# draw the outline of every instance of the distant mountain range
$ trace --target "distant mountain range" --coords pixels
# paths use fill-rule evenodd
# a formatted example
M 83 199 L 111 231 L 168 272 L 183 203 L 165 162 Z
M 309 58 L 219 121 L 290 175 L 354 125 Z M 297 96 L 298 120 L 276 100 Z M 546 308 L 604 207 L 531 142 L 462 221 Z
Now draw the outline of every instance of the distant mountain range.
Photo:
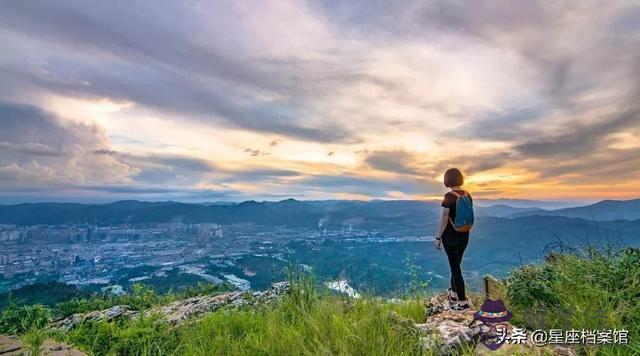
M 540 212 L 541 213 L 547 212 L 549 211 L 536 207 L 515 207 L 507 205 L 499 204 L 492 206 L 485 207 L 479 206 L 474 206 L 475 214 L 479 217 L 510 217 L 519 215 L 526 216 L 533 215 Z
M 375 222 L 384 223 L 403 223 L 409 221 L 436 220 L 440 213 L 440 203 L 435 201 L 411 201 L 407 200 L 387 201 L 345 201 L 339 200 L 317 201 L 300 201 L 292 199 L 275 202 L 263 202 L 249 201 L 233 204 L 217 204 L 209 205 L 172 202 L 160 202 L 120 201 L 101 205 L 68 203 L 31 203 L 12 205 L 0 205 L 0 223 L 25 225 L 46 224 L 82 223 L 99 224 L 181 222 L 193 223 L 204 222 L 232 223 L 250 221 L 258 224 L 275 225 L 315 226 L 319 224 L 333 225 L 340 224 L 362 224 Z M 481 217 L 498 217 L 553 216 L 576 218 L 597 221 L 622 220 L 633 220 L 640 219 L 640 199 L 623 201 L 606 200 L 587 206 L 550 210 L 517 207 L 501 204 L 486 207 L 476 206 L 476 216 Z
M 573 201 L 549 200 L 513 199 L 477 199 L 476 205 L 484 207 L 488 207 L 498 205 L 503 205 L 518 208 L 539 208 L 548 210 L 582 206 L 588 204 L 587 202 Z
M 600 221 L 627 220 L 633 220 L 640 219 L 640 199 L 624 200 L 625 201 L 613 200 L 604 200 L 597 203 L 585 206 L 551 210 L 544 210 L 540 209 L 532 211 L 527 211 L 511 214 L 512 217 L 529 216 L 533 215 L 542 216 L 559 216 L 573 218 L 579 218 L 587 220 Z

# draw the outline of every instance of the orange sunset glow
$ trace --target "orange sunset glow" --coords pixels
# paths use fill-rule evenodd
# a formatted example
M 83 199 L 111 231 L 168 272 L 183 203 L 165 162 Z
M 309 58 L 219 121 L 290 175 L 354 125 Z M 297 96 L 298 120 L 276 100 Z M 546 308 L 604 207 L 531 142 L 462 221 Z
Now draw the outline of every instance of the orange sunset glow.
M 245 1 L 187 2 L 99 2 L 87 7 L 70 2 L 15 2 L 4 4 L 0 16 L 0 74 L 0 202 L 47 201 L 55 200 L 101 202 L 123 199 L 197 201 L 279 200 L 291 197 L 299 199 L 442 199 L 442 173 L 449 167 L 460 167 L 467 176 L 466 188 L 480 198 L 592 201 L 609 198 L 626 199 L 640 196 L 640 11 L 634 2 L 544 3 L 513 4 L 504 1 L 497 11 L 490 2 L 474 2 L 470 9 L 447 3 L 412 1 L 387 4 L 364 2 Z

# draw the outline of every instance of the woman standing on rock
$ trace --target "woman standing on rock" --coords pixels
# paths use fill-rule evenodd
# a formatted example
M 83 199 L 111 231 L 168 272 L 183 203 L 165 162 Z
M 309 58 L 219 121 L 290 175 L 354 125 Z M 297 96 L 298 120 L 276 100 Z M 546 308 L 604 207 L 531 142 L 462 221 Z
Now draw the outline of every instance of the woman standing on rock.
M 439 229 L 435 241 L 435 248 L 440 249 L 443 244 L 448 258 L 451 272 L 451 286 L 448 290 L 449 299 L 451 304 L 451 308 L 455 310 L 464 310 L 471 307 L 470 302 L 466 299 L 464 282 L 461 269 L 461 264 L 464 252 L 468 244 L 470 231 L 474 221 L 473 206 L 473 202 L 470 194 L 461 188 L 464 182 L 464 178 L 462 172 L 456 168 L 449 168 L 444 175 L 444 185 L 451 190 L 445 194 L 442 204 L 443 211 Z

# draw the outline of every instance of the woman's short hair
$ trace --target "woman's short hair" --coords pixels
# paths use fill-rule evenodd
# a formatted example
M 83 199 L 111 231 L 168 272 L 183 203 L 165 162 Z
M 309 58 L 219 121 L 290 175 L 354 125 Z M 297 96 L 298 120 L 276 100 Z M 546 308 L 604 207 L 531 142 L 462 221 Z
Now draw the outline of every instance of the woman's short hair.
M 459 169 L 455 168 L 450 168 L 445 172 L 444 177 L 444 185 L 447 187 L 451 187 L 462 186 L 464 183 L 464 178 L 462 173 Z

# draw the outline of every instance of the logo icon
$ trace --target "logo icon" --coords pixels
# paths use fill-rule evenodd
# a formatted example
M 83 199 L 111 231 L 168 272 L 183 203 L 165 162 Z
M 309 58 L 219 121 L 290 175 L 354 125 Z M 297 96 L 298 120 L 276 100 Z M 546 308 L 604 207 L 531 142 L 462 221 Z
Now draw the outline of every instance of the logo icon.
M 482 322 L 480 326 L 481 331 L 480 336 L 480 340 L 485 346 L 491 350 L 496 350 L 502 346 L 505 343 L 508 329 L 508 322 L 512 317 L 512 313 L 506 309 L 505 305 L 501 299 L 494 300 L 486 299 L 483 303 L 480 311 L 474 313 L 474 321 L 476 320 Z

